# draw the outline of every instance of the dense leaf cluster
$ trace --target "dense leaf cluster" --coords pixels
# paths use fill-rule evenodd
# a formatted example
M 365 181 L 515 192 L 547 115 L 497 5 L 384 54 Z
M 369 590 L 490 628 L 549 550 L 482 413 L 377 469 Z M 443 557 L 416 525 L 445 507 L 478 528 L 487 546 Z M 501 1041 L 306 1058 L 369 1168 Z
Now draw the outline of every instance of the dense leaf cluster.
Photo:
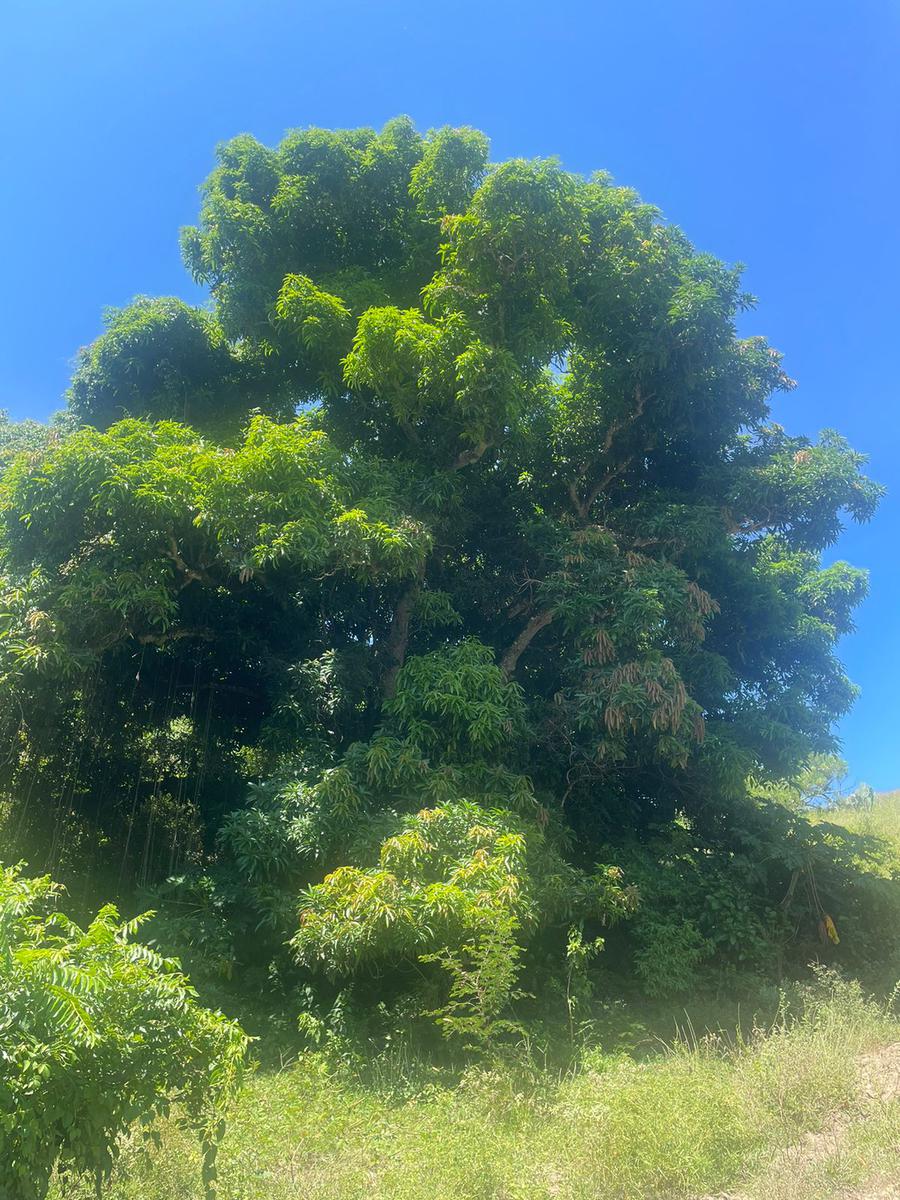
M 136 1120 L 148 1125 L 176 1103 L 181 1117 L 199 1131 L 204 1149 L 204 1180 L 211 1183 L 225 1103 L 241 1079 L 247 1040 L 235 1024 L 196 1004 L 196 994 L 174 964 L 133 939 L 141 920 L 123 923 L 113 905 L 104 907 L 84 930 L 52 906 L 60 890 L 47 878 L 25 879 L 17 869 L 0 868 L 0 1188 L 12 1200 L 37 1200 L 45 1195 L 52 1170 L 92 1174 L 99 1190 L 118 1154 L 120 1137 Z

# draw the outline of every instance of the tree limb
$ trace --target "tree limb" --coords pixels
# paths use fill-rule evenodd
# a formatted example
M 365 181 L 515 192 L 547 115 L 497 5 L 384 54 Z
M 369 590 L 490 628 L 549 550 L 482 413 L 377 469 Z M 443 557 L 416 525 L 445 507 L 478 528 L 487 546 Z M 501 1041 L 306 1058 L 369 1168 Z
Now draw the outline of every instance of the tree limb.
M 481 442 L 476 446 L 462 452 L 457 457 L 454 461 L 451 467 L 452 470 L 458 470 L 477 461 L 482 457 L 491 444 L 487 442 Z
M 424 563 L 415 578 L 407 584 L 401 593 L 394 607 L 389 634 L 384 646 L 386 665 L 382 680 L 382 695 L 384 699 L 391 699 L 395 694 L 398 674 L 405 661 L 408 644 L 411 617 L 424 575 Z
M 604 440 L 603 452 L 608 453 L 617 434 L 628 425 L 634 422 L 643 414 L 645 405 L 645 398 L 640 384 L 636 384 L 634 393 L 635 409 L 620 421 L 612 423 Z
M 554 611 L 546 609 L 532 617 L 502 657 L 499 665 L 504 675 L 508 678 L 515 672 L 519 659 L 537 634 L 554 619 Z
M 583 521 L 587 521 L 591 508 L 598 497 L 614 480 L 620 476 L 633 460 L 634 455 L 629 455 L 614 467 L 609 468 L 600 479 L 593 484 L 586 496 L 582 499 L 574 482 L 568 482 L 567 487 L 568 493 L 578 516 Z M 603 454 L 608 454 L 617 435 L 625 428 L 640 418 L 644 411 L 646 399 L 639 383 L 634 391 L 635 407 L 626 417 L 619 421 L 613 422 L 607 432 L 602 448 Z
M 583 520 L 587 520 L 591 509 L 600 494 L 629 466 L 633 458 L 629 457 L 607 472 L 592 486 L 584 500 L 580 499 L 574 484 L 569 483 L 569 494 L 572 499 L 579 517 Z
M 776 518 L 772 511 L 767 509 L 765 518 L 754 522 L 748 518 L 736 519 L 728 507 L 722 509 L 727 532 L 731 535 L 751 535 L 771 528 L 778 523 Z
M 175 629 L 161 633 L 146 633 L 138 635 L 134 635 L 139 644 L 145 645 L 149 644 L 159 646 L 164 645 L 168 642 L 188 638 L 196 638 L 204 640 L 213 640 L 215 635 L 209 628 L 180 627 Z
M 207 572 L 191 567 L 183 557 L 179 549 L 177 541 L 174 535 L 170 535 L 169 542 L 169 547 L 166 553 L 183 577 L 182 581 L 179 586 L 179 591 L 194 581 L 209 583 L 213 582 Z

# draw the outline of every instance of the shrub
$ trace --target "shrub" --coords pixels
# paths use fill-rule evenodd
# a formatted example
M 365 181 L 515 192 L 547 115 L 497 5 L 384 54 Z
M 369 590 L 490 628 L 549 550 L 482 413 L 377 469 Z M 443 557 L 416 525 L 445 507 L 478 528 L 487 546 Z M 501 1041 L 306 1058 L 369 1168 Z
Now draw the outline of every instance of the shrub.
M 616 867 L 599 867 L 590 875 L 568 865 L 537 822 L 526 820 L 507 810 L 486 808 L 461 799 L 426 809 L 407 819 L 381 845 L 377 867 L 341 867 L 305 893 L 293 946 L 300 961 L 313 966 L 320 962 L 332 974 L 351 974 L 360 968 L 408 961 L 441 965 L 449 980 L 447 1004 L 433 1013 L 444 1032 L 481 1044 L 511 1025 L 500 1015 L 516 995 L 522 943 L 540 929 L 557 926 L 560 933 L 572 916 L 610 922 L 629 913 L 633 898 Z
M 203 1150 L 203 1181 L 211 1195 L 225 1103 L 240 1081 L 248 1040 L 236 1024 L 196 1003 L 196 994 L 174 963 L 131 939 L 144 918 L 122 923 L 114 906 L 107 904 L 85 930 L 52 906 L 61 889 L 47 877 L 26 879 L 18 868 L 0 867 L 0 1194 L 11 1200 L 38 1200 L 46 1194 L 55 1167 L 64 1173 L 93 1173 L 98 1191 L 116 1159 L 118 1138 L 136 1120 L 145 1125 L 177 1103 L 180 1118 L 198 1132 Z

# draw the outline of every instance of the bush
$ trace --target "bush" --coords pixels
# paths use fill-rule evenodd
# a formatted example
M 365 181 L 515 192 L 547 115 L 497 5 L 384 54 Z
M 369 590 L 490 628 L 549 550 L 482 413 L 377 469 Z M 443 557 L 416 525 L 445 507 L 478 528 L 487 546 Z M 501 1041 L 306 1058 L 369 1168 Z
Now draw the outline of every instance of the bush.
M 48 878 L 25 879 L 18 868 L 0 867 L 0 1193 L 9 1200 L 37 1200 L 46 1195 L 54 1168 L 68 1174 L 92 1173 L 99 1189 L 117 1157 L 119 1136 L 137 1120 L 146 1126 L 177 1102 L 181 1120 L 199 1133 L 203 1155 L 203 1182 L 211 1194 L 217 1144 L 222 1135 L 224 1105 L 239 1084 L 248 1042 L 238 1025 L 201 1006 L 178 964 L 131 940 L 143 918 L 123 923 L 113 905 L 105 906 L 85 930 L 52 906 L 61 889 Z

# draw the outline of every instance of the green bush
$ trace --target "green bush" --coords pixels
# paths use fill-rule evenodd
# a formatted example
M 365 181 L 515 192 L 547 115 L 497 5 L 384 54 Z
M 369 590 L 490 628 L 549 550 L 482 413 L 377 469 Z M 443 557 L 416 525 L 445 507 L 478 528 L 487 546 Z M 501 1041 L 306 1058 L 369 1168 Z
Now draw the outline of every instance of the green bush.
M 98 1192 L 118 1153 L 118 1139 L 135 1121 L 147 1125 L 177 1103 L 181 1119 L 198 1132 L 203 1152 L 203 1182 L 211 1193 L 225 1104 L 239 1083 L 248 1043 L 238 1025 L 196 1003 L 196 995 L 176 963 L 131 940 L 142 919 L 122 923 L 114 906 L 105 906 L 85 930 L 52 907 L 61 890 L 48 877 L 25 879 L 18 868 L 0 868 L 0 1193 L 9 1200 L 37 1200 L 46 1195 L 53 1172 L 93 1174 Z

